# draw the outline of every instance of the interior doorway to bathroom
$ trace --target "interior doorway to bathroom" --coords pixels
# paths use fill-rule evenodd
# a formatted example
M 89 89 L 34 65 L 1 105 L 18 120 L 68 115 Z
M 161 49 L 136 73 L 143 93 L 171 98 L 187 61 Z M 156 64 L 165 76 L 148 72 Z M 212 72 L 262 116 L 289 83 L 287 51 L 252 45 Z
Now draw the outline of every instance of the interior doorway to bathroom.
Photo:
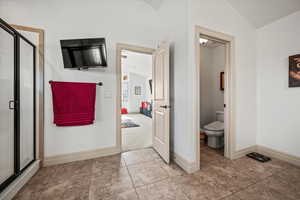
M 200 35 L 199 45 L 200 43 L 200 143 L 200 158 L 202 162 L 206 164 L 221 159 L 224 155 L 224 137 L 226 133 L 224 130 L 224 91 L 225 87 L 224 80 L 224 74 L 226 62 L 226 47 L 224 42 L 218 41 L 204 35 Z
M 153 105 L 152 90 L 152 55 L 128 50 L 122 50 L 121 55 L 121 123 L 122 150 L 125 151 L 151 147 L 152 145 L 152 110 Z
M 196 107 L 198 112 L 195 115 L 195 123 L 197 123 L 196 134 L 197 163 L 199 168 L 203 166 L 226 157 L 230 159 L 233 158 L 234 149 L 234 131 L 233 127 L 234 117 L 233 113 L 234 108 L 233 103 L 233 72 L 232 61 L 234 57 L 234 37 L 197 26 L 196 27 L 196 41 L 195 39 L 197 72 L 196 79 Z

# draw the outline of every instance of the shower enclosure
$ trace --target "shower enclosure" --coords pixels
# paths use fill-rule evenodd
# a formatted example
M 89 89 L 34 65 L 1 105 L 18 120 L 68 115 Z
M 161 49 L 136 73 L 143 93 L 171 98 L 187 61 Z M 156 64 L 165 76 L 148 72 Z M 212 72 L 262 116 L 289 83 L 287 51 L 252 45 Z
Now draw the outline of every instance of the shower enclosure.
M 13 181 L 23 173 L 25 169 L 35 161 L 35 86 L 35 64 L 36 46 L 1 19 L 0 20 L 0 193 Z

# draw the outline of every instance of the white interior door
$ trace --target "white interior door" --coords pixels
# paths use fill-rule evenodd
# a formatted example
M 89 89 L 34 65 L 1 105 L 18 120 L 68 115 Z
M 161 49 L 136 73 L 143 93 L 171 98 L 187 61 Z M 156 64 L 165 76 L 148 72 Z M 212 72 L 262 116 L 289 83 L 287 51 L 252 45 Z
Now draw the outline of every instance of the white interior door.
M 153 147 L 168 164 L 170 161 L 170 111 L 169 88 L 169 43 L 165 42 L 160 42 L 158 49 L 154 52 L 153 59 Z

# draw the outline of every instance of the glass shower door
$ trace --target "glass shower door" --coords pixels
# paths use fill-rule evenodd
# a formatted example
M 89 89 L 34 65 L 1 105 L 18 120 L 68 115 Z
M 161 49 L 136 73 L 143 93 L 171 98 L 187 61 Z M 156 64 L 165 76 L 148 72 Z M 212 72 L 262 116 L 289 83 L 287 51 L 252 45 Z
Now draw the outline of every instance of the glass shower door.
M 14 121 L 15 113 L 15 80 L 15 60 L 14 62 L 15 55 L 15 51 L 14 40 L 15 36 L 9 31 L 5 29 L 5 27 L 0 26 L 0 184 L 2 184 L 11 177 L 15 174 L 15 127 L 15 119 Z
M 20 91 L 20 125 L 20 170 L 24 169 L 28 164 L 34 160 L 34 140 L 35 142 L 34 135 L 35 131 L 34 114 L 35 110 L 34 107 L 35 103 L 34 88 L 34 82 L 35 48 L 26 38 L 20 37 L 19 48 L 20 46 L 19 58 L 20 64 L 19 73 L 20 87 L 19 91 Z
M 35 160 L 35 54 L 36 50 L 34 45 L 22 35 L 8 24 L 0 18 L 0 193 L 4 190 L 26 170 Z

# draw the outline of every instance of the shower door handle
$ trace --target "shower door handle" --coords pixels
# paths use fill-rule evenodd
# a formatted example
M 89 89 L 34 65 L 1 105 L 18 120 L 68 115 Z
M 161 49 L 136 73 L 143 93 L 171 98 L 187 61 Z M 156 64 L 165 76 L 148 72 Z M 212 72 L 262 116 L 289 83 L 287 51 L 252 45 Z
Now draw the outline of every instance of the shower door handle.
M 15 109 L 16 101 L 12 100 L 10 100 L 9 103 L 9 108 L 10 110 L 14 110 Z

